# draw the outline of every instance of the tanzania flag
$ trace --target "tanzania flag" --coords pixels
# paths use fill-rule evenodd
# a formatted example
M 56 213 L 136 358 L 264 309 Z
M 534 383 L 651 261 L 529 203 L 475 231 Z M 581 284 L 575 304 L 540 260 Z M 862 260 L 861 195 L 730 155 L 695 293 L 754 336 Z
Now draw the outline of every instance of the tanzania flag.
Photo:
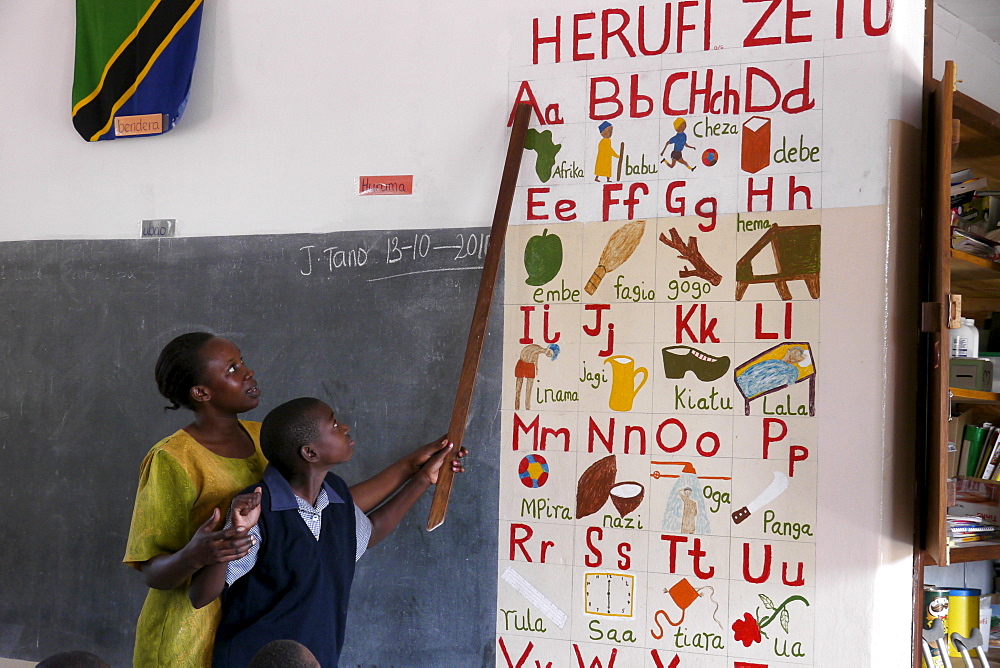
M 73 123 L 80 135 L 87 141 L 110 139 L 125 135 L 158 134 L 171 129 L 182 114 L 186 104 L 196 56 L 203 0 L 77 0 L 76 52 L 73 91 Z

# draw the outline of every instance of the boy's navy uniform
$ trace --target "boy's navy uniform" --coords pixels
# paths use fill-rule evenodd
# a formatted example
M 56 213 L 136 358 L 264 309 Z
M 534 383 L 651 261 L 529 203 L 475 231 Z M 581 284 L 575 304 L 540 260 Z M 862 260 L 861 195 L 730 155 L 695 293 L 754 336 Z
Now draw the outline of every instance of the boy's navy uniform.
M 335 474 L 328 473 L 322 486 L 329 503 L 322 509 L 318 540 L 300 513 L 300 505 L 307 503 L 298 499 L 285 479 L 272 465 L 263 474 L 260 518 L 258 524 L 261 541 L 249 572 L 238 577 L 223 593 L 223 615 L 216 637 L 213 666 L 217 668 L 245 667 L 261 647 L 275 639 L 293 639 L 308 647 L 324 667 L 336 666 L 344 641 L 348 604 L 356 557 L 360 555 L 356 509 L 347 484 Z M 363 527 L 361 533 L 367 547 L 367 537 Z M 245 490 L 251 493 L 256 485 Z

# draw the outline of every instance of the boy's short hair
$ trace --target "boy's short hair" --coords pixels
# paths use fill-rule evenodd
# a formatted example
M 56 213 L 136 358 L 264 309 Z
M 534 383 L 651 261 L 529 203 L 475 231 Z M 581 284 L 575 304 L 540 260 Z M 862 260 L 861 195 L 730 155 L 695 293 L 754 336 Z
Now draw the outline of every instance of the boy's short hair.
M 319 435 L 319 428 L 316 415 L 309 415 L 309 410 L 323 403 L 318 398 L 302 397 L 283 403 L 269 412 L 263 421 L 260 434 L 261 449 L 270 464 L 274 466 L 285 478 L 289 478 L 295 471 L 300 460 L 299 452 L 302 447 L 315 441 Z
M 319 668 L 320 664 L 309 649 L 295 640 L 280 639 L 272 641 L 260 649 L 250 662 L 247 668 Z

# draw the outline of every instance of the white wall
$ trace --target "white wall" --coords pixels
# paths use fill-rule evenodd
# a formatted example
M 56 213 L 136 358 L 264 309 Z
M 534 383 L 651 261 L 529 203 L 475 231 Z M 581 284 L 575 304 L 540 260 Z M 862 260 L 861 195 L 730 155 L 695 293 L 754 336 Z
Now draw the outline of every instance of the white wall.
M 517 5 L 479 2 L 473 12 L 467 3 L 441 0 L 416 3 L 219 0 L 205 3 L 201 43 L 189 105 L 176 129 L 161 137 L 87 144 L 74 132 L 70 116 L 74 45 L 74 4 L 63 0 L 37 0 L 0 5 L 0 78 L 5 87 L 0 128 L 0 199 L 3 203 L 1 238 L 134 237 L 141 218 L 178 218 L 180 233 L 187 236 L 396 227 L 489 225 L 505 148 L 507 33 Z M 357 198 L 351 195 L 356 176 L 375 174 L 415 174 L 414 197 Z
M 1000 109 L 1000 46 L 975 29 L 975 27 L 962 21 L 944 9 L 936 6 L 934 12 L 934 77 L 939 80 L 943 75 L 945 60 L 954 60 L 957 65 L 958 90 L 995 109 Z
M 161 137 L 87 144 L 75 133 L 70 120 L 74 24 L 73 5 L 65 0 L 0 3 L 0 76 L 5 96 L 0 108 L 0 240 L 59 238 L 132 238 L 142 218 L 177 218 L 182 236 L 388 228 L 487 225 L 491 219 L 506 139 L 509 53 L 513 31 L 524 29 L 526 15 L 564 11 L 567 2 L 372 1 L 356 3 L 309 0 L 211 0 L 206 3 L 199 60 L 187 112 L 175 130 Z M 857 354 L 885 383 L 830 376 L 823 389 L 827 402 L 849 396 L 851 406 L 867 405 L 866 413 L 823 419 L 824 441 L 840 449 L 824 451 L 819 495 L 822 524 L 817 560 L 827 586 L 816 617 L 817 665 L 840 668 L 845 645 L 870 665 L 902 665 L 909 648 L 909 548 L 898 510 L 905 512 L 905 455 L 892 447 L 907 435 L 885 413 L 894 414 L 893 384 L 907 369 L 896 345 L 906 305 L 890 280 L 902 259 L 892 252 L 913 221 L 886 219 L 866 237 L 857 257 L 869 263 L 861 272 L 841 271 L 846 283 L 823 295 L 832 315 L 824 320 L 824 340 Z M 916 121 L 913 97 L 921 2 L 898 0 L 895 14 L 906 27 L 894 52 L 899 72 L 867 81 L 885 82 L 889 90 L 867 89 L 868 103 L 888 106 L 884 117 Z M 886 126 L 859 127 L 881 140 L 874 146 L 829 134 L 831 155 L 836 141 L 849 141 L 854 154 L 849 169 L 870 169 L 875 201 L 888 200 Z M 414 197 L 354 197 L 354 178 L 364 174 L 414 174 Z M 857 250 L 846 236 L 831 244 L 847 256 Z M 862 95 L 855 82 L 845 81 L 844 95 Z

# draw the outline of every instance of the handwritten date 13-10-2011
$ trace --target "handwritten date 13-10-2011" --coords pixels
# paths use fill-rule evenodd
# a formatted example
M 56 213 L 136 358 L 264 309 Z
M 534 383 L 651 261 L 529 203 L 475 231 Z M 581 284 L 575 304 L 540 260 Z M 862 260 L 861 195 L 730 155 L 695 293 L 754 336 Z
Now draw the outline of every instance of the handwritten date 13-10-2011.
M 386 252 L 384 263 L 390 265 L 408 261 L 412 262 L 435 258 L 453 262 L 469 259 L 480 260 L 485 257 L 490 237 L 489 233 L 452 233 L 447 242 L 438 242 L 431 233 L 417 232 L 410 236 L 395 235 L 386 237 L 384 246 Z M 357 268 L 380 263 L 379 245 L 349 244 L 343 245 L 333 245 L 324 248 L 318 245 L 307 245 L 300 248 L 299 271 L 301 275 L 330 274 L 338 270 Z

